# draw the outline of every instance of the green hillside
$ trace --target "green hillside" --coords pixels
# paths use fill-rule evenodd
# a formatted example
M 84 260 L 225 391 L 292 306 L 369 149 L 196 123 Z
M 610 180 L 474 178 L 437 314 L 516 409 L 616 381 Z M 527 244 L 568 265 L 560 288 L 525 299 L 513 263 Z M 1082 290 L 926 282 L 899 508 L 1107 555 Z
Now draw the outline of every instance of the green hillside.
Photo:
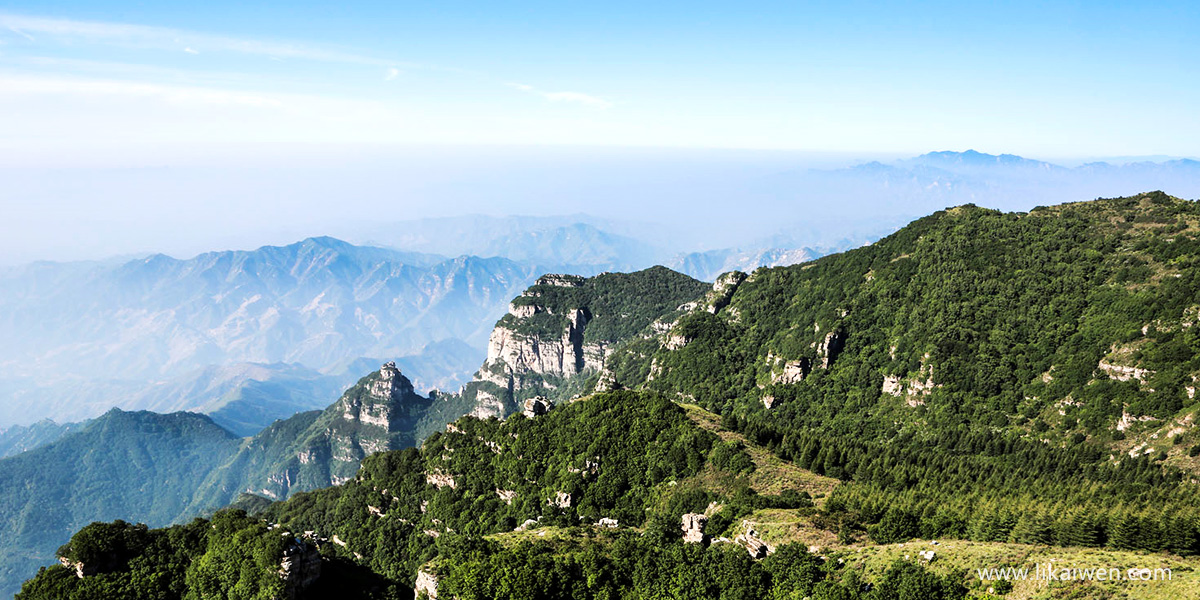
M 324 411 L 304 412 L 274 423 L 258 434 L 245 440 L 234 456 L 216 468 L 198 488 L 191 506 L 193 515 L 224 506 L 246 490 L 273 499 L 282 499 L 297 491 L 305 491 L 338 484 L 350 479 L 357 473 L 360 461 L 371 453 L 414 446 L 431 432 L 418 429 L 418 422 L 431 404 L 430 400 L 415 393 L 409 380 L 392 367 L 385 367 L 362 378 Z
M 658 268 L 629 276 L 607 296 L 587 291 L 590 280 L 553 276 L 524 293 L 494 331 L 488 361 L 468 393 L 507 394 L 503 414 L 528 393 L 547 396 L 545 415 L 458 419 L 415 448 L 369 453 L 353 477 L 354 453 L 327 487 L 263 507 L 262 499 L 240 498 L 256 515 L 232 509 L 185 527 L 142 531 L 122 523 L 83 531 L 59 553 L 75 570 L 53 566 L 28 583 L 20 599 L 100 598 L 116 589 L 130 598 L 408 598 L 414 587 L 447 598 L 788 598 L 871 600 L 1010 597 L 1095 599 L 1196 597 L 1200 547 L 1200 436 L 1194 426 L 1196 376 L 1200 369 L 1200 205 L 1157 193 L 1007 213 L 966 206 L 935 213 L 870 246 L 794 266 L 723 275 L 709 292 Z M 1005 585 L 980 581 L 970 569 L 1013 566 L 1039 557 L 1109 567 L 1170 566 L 1181 579 L 1167 584 Z M 325 413 L 278 425 L 264 442 L 300 459 L 296 448 L 327 448 L 341 427 L 363 428 L 362 418 L 337 420 L 345 402 L 376 384 L 372 375 Z M 435 428 L 431 415 L 456 418 L 489 398 L 468 395 L 421 399 L 424 413 L 393 413 L 413 434 L 375 449 L 393 450 Z M 316 561 L 321 575 L 308 577 L 282 567 Z M 916 558 L 933 549 L 941 559 Z
M 119 592 L 124 598 L 271 598 L 298 592 L 306 598 L 400 598 L 409 596 L 419 570 L 437 574 L 440 595 L 464 598 L 618 597 L 628 593 L 638 596 L 760 598 L 770 593 L 805 595 L 818 588 L 841 594 L 860 585 L 854 574 L 830 572 L 801 544 L 782 545 L 768 558 L 758 563 L 738 543 L 682 545 L 680 523 L 684 513 L 710 513 L 709 532 L 736 531 L 739 518 L 763 508 L 815 510 L 808 494 L 789 488 L 777 494 L 757 494 L 749 482 L 756 465 L 740 444 L 724 442 L 694 422 L 683 408 L 655 394 L 618 392 L 593 396 L 531 420 L 519 415 L 503 421 L 464 418 L 417 449 L 375 454 L 365 460 L 358 478 L 343 485 L 303 494 L 269 507 L 258 520 L 230 510 L 188 526 L 142 532 L 121 523 L 85 529 L 60 551 L 66 560 L 88 566 L 89 575 L 80 579 L 67 567 L 53 566 L 28 583 L 19 598 L 102 598 Z M 297 536 L 318 543 L 325 558 L 320 579 L 308 588 L 281 589 L 276 558 Z M 931 599 L 962 597 L 962 585 L 912 564 L 898 564 L 877 581 L 881 590 L 921 585 Z M 600 525 L 602 519 L 615 519 L 614 527 Z
M 20 581 L 54 559 L 55 548 L 88 522 L 126 518 L 160 526 L 169 524 L 183 516 L 191 499 L 213 464 L 220 463 L 237 451 L 238 439 L 205 416 L 189 413 L 160 414 L 148 412 L 125 412 L 115 409 L 59 440 L 0 461 L 0 583 L 9 594 L 16 590 Z
M 372 453 L 412 446 L 431 432 L 416 425 L 431 401 L 415 393 L 408 379 L 388 365 L 362 379 L 325 410 L 300 413 L 274 423 L 253 437 L 240 438 L 219 426 L 207 416 L 183 412 L 168 414 L 114 410 L 49 444 L 0 461 L 0 556 L 5 559 L 0 570 L 0 593 L 14 593 L 22 581 L 56 558 L 53 551 L 77 530 L 90 522 L 122 519 L 163 526 L 211 513 L 251 491 L 260 498 L 282 499 L 296 492 L 331 486 L 353 478 L 363 458 Z
M 1200 549 L 1194 455 L 1200 440 L 1193 423 L 1195 374 L 1200 372 L 1200 332 L 1194 325 L 1200 301 L 1200 206 L 1155 192 L 1136 197 L 1072 204 L 1009 215 L 966 205 L 926 217 L 874 245 L 793 267 L 758 270 L 746 278 L 720 313 L 691 313 L 674 326 L 675 350 L 663 345 L 647 358 L 653 369 L 621 371 L 620 383 L 685 397 L 722 416 L 724 422 L 800 466 L 856 484 L 840 488 L 828 505 L 850 536 L 870 535 L 881 542 L 915 536 L 1196 551 Z

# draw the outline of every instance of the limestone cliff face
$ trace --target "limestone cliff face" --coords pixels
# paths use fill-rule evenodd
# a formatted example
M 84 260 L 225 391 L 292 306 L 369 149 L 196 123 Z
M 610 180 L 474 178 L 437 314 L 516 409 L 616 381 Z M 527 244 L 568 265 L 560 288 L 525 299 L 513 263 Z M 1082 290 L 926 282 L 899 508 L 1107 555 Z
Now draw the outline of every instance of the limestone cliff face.
M 284 550 L 280 563 L 279 576 L 284 582 L 284 590 L 277 600 L 293 600 L 301 593 L 312 585 L 320 578 L 322 565 L 321 556 L 317 547 L 302 540 L 293 540 Z
M 564 379 L 602 369 L 607 352 L 607 343 L 599 341 L 585 342 L 585 332 L 594 315 L 587 306 L 562 306 L 560 302 L 549 302 L 547 288 L 582 288 L 588 279 L 569 275 L 545 275 L 533 286 L 510 304 L 508 315 L 497 323 L 490 336 L 487 357 L 473 383 L 467 385 L 474 397 L 474 404 L 470 413 L 478 418 L 501 417 L 520 408 L 517 401 L 522 391 L 531 391 L 553 386 L 547 379 Z
M 550 335 L 521 331 L 528 319 L 550 312 L 539 305 L 513 305 L 509 314 L 513 319 L 506 319 L 497 324 L 489 339 L 487 358 L 470 387 L 474 387 L 475 403 L 470 414 L 480 418 L 501 417 L 516 409 L 516 397 L 522 390 L 539 388 L 546 385 L 548 378 L 566 378 L 602 369 L 607 345 L 601 342 L 584 343 L 584 331 L 591 319 L 591 313 L 585 308 L 575 308 L 566 313 L 566 326 L 561 332 Z
M 389 362 L 345 392 L 342 397 L 319 418 L 309 430 L 307 441 L 294 452 L 285 469 L 271 479 L 283 489 L 279 490 L 284 496 L 297 481 L 306 489 L 314 481 L 321 487 L 343 483 L 354 476 L 362 459 L 375 452 L 399 449 L 417 443 L 412 431 L 431 401 L 415 393 L 411 381 L 404 377 L 393 362 Z M 297 472 L 294 482 L 279 479 L 293 470 Z M 328 460 L 305 463 L 314 456 L 324 457 Z
M 299 414 L 290 419 L 279 421 L 246 442 L 234 459 L 213 474 L 205 483 L 209 491 L 199 497 L 199 506 L 222 505 L 241 492 L 249 492 L 273 499 L 284 499 L 293 493 L 341 484 L 354 477 L 362 459 L 373 453 L 412 446 L 420 441 L 416 431 L 420 420 L 432 403 L 431 399 L 416 394 L 411 383 L 394 364 L 389 362 L 351 387 L 325 411 Z
M 568 377 L 590 370 L 602 369 L 607 347 L 603 342 L 584 343 L 584 331 L 591 319 L 591 313 L 585 308 L 574 308 L 566 314 L 568 326 L 559 336 L 549 337 L 521 333 L 516 328 L 499 323 L 489 337 L 488 352 L 485 367 L 500 365 L 512 375 L 531 373 L 561 377 Z M 509 313 L 519 320 L 526 317 L 519 316 L 538 314 L 530 311 L 536 307 L 527 305 Z
M 841 352 L 848 338 L 846 331 L 838 326 L 826 332 L 820 340 L 809 345 L 815 356 L 804 356 L 790 360 L 769 352 L 765 358 L 766 365 L 770 370 L 770 384 L 792 385 L 800 383 L 815 369 L 828 369 Z M 814 324 L 814 334 L 820 335 L 822 330 L 819 324 Z
M 351 422 L 383 428 L 390 433 L 403 425 L 405 400 L 416 395 L 411 382 L 401 374 L 394 362 L 388 362 L 381 367 L 378 377 L 368 383 L 366 394 L 346 394 L 338 401 L 336 409 L 341 411 L 343 420 Z
M 490 335 L 486 360 L 473 379 L 457 396 L 467 413 L 479 418 L 500 417 L 522 410 L 521 401 L 541 395 L 559 402 L 590 391 L 593 376 L 604 380 L 606 362 L 616 348 L 631 340 L 639 339 L 665 331 L 687 304 L 695 308 L 712 290 L 714 302 L 720 302 L 745 276 L 738 274 L 724 279 L 714 287 L 659 266 L 635 273 L 607 273 L 589 278 L 567 275 L 545 275 L 511 302 L 508 313 L 498 321 Z M 614 383 L 609 373 L 607 384 Z

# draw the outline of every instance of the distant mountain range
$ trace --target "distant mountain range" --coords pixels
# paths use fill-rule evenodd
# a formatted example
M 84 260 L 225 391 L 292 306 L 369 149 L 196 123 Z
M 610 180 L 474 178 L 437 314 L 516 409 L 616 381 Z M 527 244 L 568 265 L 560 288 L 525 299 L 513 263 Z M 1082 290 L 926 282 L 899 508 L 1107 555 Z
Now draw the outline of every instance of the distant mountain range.
M 111 408 L 203 411 L 229 430 L 245 436 L 280 418 L 317 407 L 368 365 L 395 359 L 420 389 L 454 390 L 470 379 L 483 354 L 490 325 L 506 311 L 508 299 L 548 271 L 588 276 L 607 271 L 630 271 L 659 264 L 708 282 L 729 271 L 791 265 L 873 242 L 918 215 L 953 205 L 968 203 L 1025 211 L 1036 205 L 1158 188 L 1183 196 L 1200 194 L 1200 162 L 1184 159 L 1161 162 L 1091 163 L 1071 168 L 1008 154 L 968 152 L 935 152 L 889 163 L 872 162 L 841 169 L 788 171 L 760 184 L 775 200 L 755 210 L 773 225 L 736 246 L 683 251 L 668 247 L 672 225 L 625 222 L 585 215 L 496 217 L 480 215 L 379 224 L 352 237 L 368 245 L 356 245 L 326 236 L 245 251 L 209 252 L 186 260 L 155 254 L 134 259 L 71 263 L 34 263 L 0 272 L 0 428 L 49 418 L 61 424 L 94 417 Z M 12 436 L 17 448 L 54 430 L 49 428 L 32 437 Z M 740 206 L 733 197 L 724 209 L 736 215 Z
M 126 410 L 195 411 L 210 414 L 217 423 L 240 435 L 251 435 L 277 419 L 322 406 L 368 364 L 395 359 L 420 389 L 454 390 L 469 379 L 482 358 L 490 326 L 506 309 L 508 300 L 546 271 L 589 275 L 662 262 L 707 280 L 726 270 L 795 263 L 826 253 L 810 248 L 745 252 L 731 249 L 667 257 L 649 244 L 576 223 L 546 229 L 513 227 L 497 237 L 478 236 L 482 253 L 508 256 L 446 258 L 435 254 L 354 245 L 327 237 L 249 251 L 213 252 L 182 260 L 158 254 L 123 262 L 37 263 L 0 273 L 0 339 L 11 341 L 0 346 L 0 425 L 27 424 L 47 417 L 60 424 L 94 417 L 115 406 Z
M 790 184 L 819 193 L 829 192 L 851 204 L 869 199 L 887 201 L 913 215 L 950 206 L 972 203 L 1008 210 L 1027 210 L 1039 204 L 1053 204 L 1068 200 L 1086 200 L 1125 194 L 1132 195 L 1148 189 L 1162 189 L 1183 197 L 1200 197 L 1200 161 L 1179 159 L 1157 162 L 1144 161 L 1119 164 L 1096 162 L 1070 167 L 1010 154 L 995 155 L 968 150 L 963 152 L 941 151 L 889 163 L 871 162 L 836 170 L 811 170 L 792 174 Z
M 620 223 L 584 215 L 576 215 L 553 217 L 469 215 L 465 216 L 407 221 L 361 232 L 355 237 L 365 244 L 395 248 L 410 252 L 450 256 L 502 257 L 515 261 L 557 266 L 564 270 L 585 266 L 605 270 L 631 270 L 654 264 L 672 253 L 659 242 L 645 241 L 653 238 L 654 227 L 642 224 Z
M 420 385 L 455 385 L 463 358 L 476 362 L 493 320 L 503 313 L 505 302 L 548 267 L 500 258 L 463 257 L 452 259 L 353 245 L 330 238 L 312 238 L 289 246 L 209 253 L 185 260 L 156 255 L 115 265 L 36 263 L 0 274 L 0 368 L 0 424 L 30 422 L 49 416 L 60 422 L 96 416 L 111 407 L 202 410 L 233 392 L 231 381 L 303 382 L 302 398 L 323 397 L 347 382 L 343 378 L 321 382 L 363 356 L 406 360 Z M 220 371 L 242 363 L 255 363 L 252 374 Z M 281 417 L 312 406 L 304 400 Z
M 489 337 L 487 359 L 460 393 L 422 395 L 393 363 L 371 371 L 322 411 L 300 412 L 246 439 L 233 435 L 202 414 L 111 411 L 57 441 L 0 462 L 0 593 L 54 558 L 52 552 L 74 528 L 95 519 L 125 518 L 157 524 L 185 520 L 234 501 L 260 514 L 225 513 L 132 545 L 115 544 L 101 525 L 82 530 L 58 555 L 66 564 L 41 571 L 22 597 L 56 599 L 105 585 L 147 589 L 157 581 L 182 581 L 190 593 L 236 594 L 259 582 L 277 584 L 303 562 L 326 565 L 278 597 L 288 597 L 308 580 L 310 596 L 341 597 L 402 597 L 413 586 L 448 597 L 498 570 L 516 582 L 558 569 L 564 579 L 544 580 L 545 591 L 587 588 L 579 564 L 609 570 L 595 579 L 651 587 L 662 570 L 628 576 L 649 555 L 699 569 L 733 555 L 727 574 L 817 558 L 804 529 L 830 557 L 897 545 L 888 560 L 908 570 L 925 567 L 894 558 L 911 539 L 954 541 L 936 548 L 943 569 L 961 540 L 992 549 L 1054 546 L 1192 556 L 1199 552 L 1197 388 L 1199 373 L 1200 206 L 1195 202 L 1155 192 L 1009 213 L 967 205 L 933 213 L 866 247 L 791 267 L 725 274 L 711 285 L 661 267 L 589 277 L 547 274 L 512 300 Z M 804 569 L 847 578 L 847 598 L 863 588 L 856 565 Z M 892 582 L 872 589 L 916 591 L 910 597 L 946 598 Z M 955 569 L 944 576 L 982 588 L 982 582 Z M 572 566 L 560 568 L 546 558 L 566 553 Z M 236 537 L 227 525 L 231 517 L 248 523 Z M 245 553 L 215 547 L 223 535 Z M 705 536 L 738 545 L 704 547 Z M 701 596 L 721 595 L 716 580 Z M 297 531 L 311 542 L 290 546 Z

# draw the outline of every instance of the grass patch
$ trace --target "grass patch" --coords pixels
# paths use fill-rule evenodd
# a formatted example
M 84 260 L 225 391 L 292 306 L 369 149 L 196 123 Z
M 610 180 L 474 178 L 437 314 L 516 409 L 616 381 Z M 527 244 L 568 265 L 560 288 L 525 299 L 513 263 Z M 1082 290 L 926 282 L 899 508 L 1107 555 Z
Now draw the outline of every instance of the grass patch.
M 939 540 L 938 546 L 929 541 L 912 541 L 901 544 L 879 545 L 857 545 L 834 548 L 828 551 L 830 560 L 842 560 L 847 567 L 858 571 L 870 580 L 876 579 L 896 560 L 918 560 L 918 551 L 934 550 L 938 556 L 927 567 L 941 575 L 959 575 L 976 598 L 1004 598 L 1008 600 L 1048 600 L 1052 599 L 1091 600 L 1200 600 L 1200 558 L 1184 558 L 1164 553 L 1151 554 L 1092 548 L 1068 548 L 954 540 Z M 997 584 L 979 580 L 976 569 L 1013 567 L 1033 569 L 1035 564 L 1044 565 L 1051 562 L 1056 568 L 1116 568 L 1123 572 L 1131 568 L 1171 569 L 1171 580 L 1153 581 L 1056 581 L 1036 580 L 1014 581 L 1012 591 L 1003 596 L 988 594 L 987 589 Z
M 695 405 L 681 403 L 688 417 L 700 427 L 717 435 L 724 441 L 737 441 L 741 443 L 754 463 L 755 469 L 749 477 L 749 486 L 759 494 L 778 494 L 786 489 L 794 489 L 807 492 L 814 498 L 814 502 L 819 508 L 828 495 L 840 482 L 836 479 L 815 474 L 783 460 L 771 453 L 766 449 L 752 443 L 739 433 L 724 430 L 720 426 L 720 417 Z

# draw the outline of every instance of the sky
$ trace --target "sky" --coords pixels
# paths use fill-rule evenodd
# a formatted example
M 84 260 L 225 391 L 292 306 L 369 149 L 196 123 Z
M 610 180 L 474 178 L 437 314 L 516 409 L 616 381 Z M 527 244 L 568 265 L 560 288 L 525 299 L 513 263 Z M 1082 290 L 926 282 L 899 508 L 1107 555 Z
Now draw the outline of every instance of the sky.
M 479 165 L 445 149 L 488 149 L 501 160 L 515 147 L 536 147 L 550 156 L 637 148 L 682 152 L 693 168 L 711 169 L 710 152 L 740 154 L 723 168 L 737 171 L 749 157 L 773 156 L 758 166 L 815 160 L 909 156 L 933 150 L 1007 152 L 1042 158 L 1200 154 L 1200 4 L 1193 2 L 604 2 L 165 2 L 9 0 L 0 6 L 0 167 L 12 185 L 0 185 L 1 236 L 13 239 L 0 253 L 60 231 L 82 231 L 100 215 L 111 225 L 94 233 L 97 243 L 74 254 L 151 248 L 163 242 L 145 236 L 136 247 L 107 244 L 124 232 L 164 225 L 137 212 L 152 204 L 164 220 L 208 203 L 262 213 L 247 229 L 281 217 L 281 199 L 297 192 L 282 179 L 324 168 L 331 194 L 342 188 L 364 202 L 389 202 L 397 213 L 426 217 L 466 210 L 501 213 L 554 211 L 564 198 L 545 196 L 545 202 L 458 206 L 454 196 L 384 195 L 389 186 L 385 157 L 428 149 L 446 165 Z M 297 231 L 328 220 L 331 214 L 313 209 L 282 225 Z M 365 155 L 380 166 L 355 184 L 338 187 Z M 612 177 L 637 183 L 644 175 L 619 170 Z M 145 169 L 190 169 L 184 178 Z M 222 218 L 207 214 L 214 237 Z M 464 166 L 446 177 L 470 178 Z M 424 175 L 407 170 L 408 184 Z M 199 183 L 225 180 L 224 189 Z M 245 189 L 262 192 L 251 201 Z
M 561 144 L 898 152 L 967 147 L 1039 155 L 1195 153 L 1200 124 L 1194 105 L 1200 92 L 1200 6 L 1193 2 L 913 2 L 650 3 L 212 2 L 205 3 L 11 0 L 0 9 L 0 97 L 3 157 L 12 160 L 65 150 L 72 156 L 114 148 L 257 142 L 490 144 Z

